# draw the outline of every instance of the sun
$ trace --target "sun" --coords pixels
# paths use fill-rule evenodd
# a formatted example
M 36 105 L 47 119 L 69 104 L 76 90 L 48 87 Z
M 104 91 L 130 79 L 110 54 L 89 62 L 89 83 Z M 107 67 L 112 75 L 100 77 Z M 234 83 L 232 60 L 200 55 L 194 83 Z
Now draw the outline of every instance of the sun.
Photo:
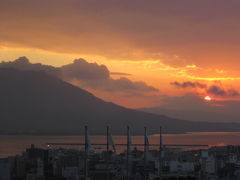
M 211 101 L 213 99 L 209 96 L 205 96 L 204 99 L 206 101 Z

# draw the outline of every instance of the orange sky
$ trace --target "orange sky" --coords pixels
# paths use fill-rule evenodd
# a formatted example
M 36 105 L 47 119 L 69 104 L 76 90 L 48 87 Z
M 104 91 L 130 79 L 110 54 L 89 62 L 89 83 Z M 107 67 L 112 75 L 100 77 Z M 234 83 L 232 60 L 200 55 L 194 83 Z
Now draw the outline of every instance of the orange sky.
M 238 69 L 240 54 L 239 47 L 240 39 L 239 32 L 240 2 L 236 1 L 227 2 L 222 0 L 204 1 L 197 2 L 189 0 L 177 1 L 148 1 L 144 0 L 132 1 L 116 1 L 104 0 L 100 2 L 95 0 L 90 1 L 64 0 L 60 1 L 54 0 L 49 1 L 45 0 L 39 1 L 21 0 L 2 0 L 0 4 L 0 19 L 1 23 L 0 34 L 0 61 L 12 61 L 21 56 L 27 56 L 33 64 L 39 62 L 50 65 L 59 66 L 71 63 L 74 59 L 83 58 L 90 62 L 106 65 L 110 72 L 118 72 L 132 74 L 125 77 L 133 81 L 141 81 L 160 90 L 159 92 L 129 93 L 119 91 L 112 93 L 97 89 L 85 88 L 106 100 L 115 102 L 128 107 L 136 107 L 153 106 L 162 104 L 162 96 L 182 96 L 189 92 L 197 94 L 202 98 L 207 94 L 205 88 L 181 87 L 172 86 L 170 82 L 198 82 L 209 86 L 216 85 L 226 92 L 218 92 L 220 94 L 214 98 L 224 100 L 239 100 L 238 94 L 230 95 L 232 89 L 240 92 L 240 73 Z M 120 75 L 110 75 L 114 79 L 118 79 Z

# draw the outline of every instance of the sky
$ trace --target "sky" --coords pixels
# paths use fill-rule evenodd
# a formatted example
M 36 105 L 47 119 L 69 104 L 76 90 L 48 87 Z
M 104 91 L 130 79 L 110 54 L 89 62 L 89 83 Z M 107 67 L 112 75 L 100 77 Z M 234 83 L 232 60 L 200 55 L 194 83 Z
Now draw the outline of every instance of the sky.
M 176 99 L 184 108 L 193 108 L 208 109 L 209 106 L 224 109 L 223 107 L 230 108 L 229 104 L 237 104 L 240 100 L 240 81 L 239 62 L 240 54 L 239 48 L 240 40 L 240 26 L 239 22 L 240 14 L 240 0 L 213 0 L 209 1 L 175 0 L 168 1 L 164 0 L 66 0 L 0 0 L 0 61 L 14 61 L 20 57 L 27 56 L 14 64 L 9 63 L 2 66 L 30 66 L 39 62 L 44 69 L 48 64 L 63 74 L 62 78 L 67 81 L 87 90 L 101 98 L 127 107 L 134 108 L 158 106 L 163 106 Z M 212 102 L 204 101 L 204 96 L 211 96 Z M 202 102 L 196 105 L 189 103 L 189 96 L 191 102 Z

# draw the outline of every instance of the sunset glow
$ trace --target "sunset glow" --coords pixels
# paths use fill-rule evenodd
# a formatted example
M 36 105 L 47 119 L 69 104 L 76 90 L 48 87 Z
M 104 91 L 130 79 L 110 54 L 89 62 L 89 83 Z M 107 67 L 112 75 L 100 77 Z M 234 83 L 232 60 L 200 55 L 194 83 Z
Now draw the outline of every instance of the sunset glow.
M 238 35 L 240 27 L 235 25 L 239 22 L 238 13 L 238 6 L 230 3 L 224 9 L 220 2 L 214 7 L 209 5 L 208 1 L 199 2 L 200 6 L 208 7 L 205 12 L 197 8 L 197 3 L 190 1 L 183 2 L 177 1 L 173 3 L 166 1 L 159 1 L 148 3 L 133 1 L 126 1 L 116 3 L 106 0 L 94 3 L 70 0 L 60 2 L 56 0 L 48 1 L 24 1 L 15 1 L 14 6 L 6 1 L 1 1 L 0 8 L 0 20 L 4 29 L 1 33 L 0 48 L 0 61 L 13 61 L 22 56 L 26 56 L 31 63 L 40 63 L 57 67 L 70 64 L 76 59 L 83 58 L 89 63 L 95 63 L 99 66 L 106 66 L 111 84 L 113 79 L 115 84 L 114 92 L 108 87 L 98 85 L 104 82 L 95 81 L 80 83 L 75 77 L 71 82 L 89 91 L 95 95 L 107 101 L 111 101 L 120 105 L 133 108 L 156 106 L 164 104 L 162 97 L 183 97 L 190 93 L 199 97 L 205 94 L 210 94 L 220 100 L 240 100 L 240 74 L 238 69 L 240 54 L 236 46 L 240 39 Z M 172 85 L 173 81 L 184 85 L 182 86 Z M 213 29 L 222 29 L 217 34 Z M 218 21 L 221 17 L 225 21 Z M 209 14 L 208 20 L 204 17 Z M 41 8 L 45 9 L 43 15 Z M 197 9 L 195 13 L 191 9 Z M 220 17 L 214 16 L 218 13 Z

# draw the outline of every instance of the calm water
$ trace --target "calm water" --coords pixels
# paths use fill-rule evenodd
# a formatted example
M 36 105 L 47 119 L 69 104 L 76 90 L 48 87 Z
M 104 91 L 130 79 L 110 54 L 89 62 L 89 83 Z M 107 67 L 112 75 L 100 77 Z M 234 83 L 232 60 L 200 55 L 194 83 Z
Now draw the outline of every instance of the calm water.
M 74 143 L 84 143 L 84 136 L 24 136 L 2 135 L 0 138 L 0 157 L 5 157 L 13 155 L 20 154 L 28 147 L 32 144 L 34 144 L 38 147 L 44 148 L 46 147 L 45 143 L 50 142 Z M 199 133 L 173 134 L 164 134 L 163 139 L 165 144 L 206 144 L 210 146 L 214 146 L 216 145 L 220 146 L 225 145 L 240 145 L 240 132 L 201 132 Z M 91 143 L 105 143 L 107 139 L 103 136 L 91 136 Z M 126 136 L 113 136 L 115 143 L 126 143 Z M 155 144 L 159 144 L 159 139 L 158 135 L 152 135 L 148 137 L 151 144 L 157 143 Z M 143 143 L 143 137 L 139 136 L 132 136 L 132 143 Z M 75 148 L 79 149 L 84 148 L 79 146 L 72 146 L 66 148 Z M 96 147 L 97 150 L 104 150 L 104 147 Z M 118 147 L 119 152 L 124 150 L 123 147 Z M 64 147 L 66 146 L 61 146 Z

